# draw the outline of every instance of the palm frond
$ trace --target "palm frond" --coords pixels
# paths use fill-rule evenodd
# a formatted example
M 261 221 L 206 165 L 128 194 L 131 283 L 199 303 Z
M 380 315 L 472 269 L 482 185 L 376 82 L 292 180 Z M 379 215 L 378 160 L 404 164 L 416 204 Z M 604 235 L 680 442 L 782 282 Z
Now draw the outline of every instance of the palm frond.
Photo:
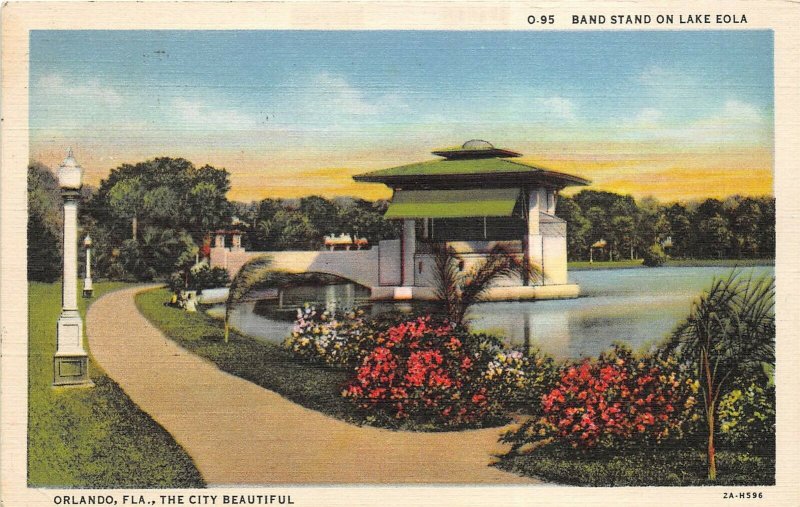
M 244 264 L 231 282 L 225 308 L 225 343 L 229 338 L 229 317 L 234 305 L 239 302 L 257 285 L 262 282 L 273 272 L 272 269 L 273 262 L 271 256 L 266 255 L 253 258 Z
M 433 281 L 436 296 L 443 303 L 445 312 L 450 320 L 457 324 L 463 324 L 469 307 L 483 300 L 487 292 L 498 279 L 516 275 L 532 280 L 541 276 L 541 270 L 536 266 L 529 265 L 500 245 L 495 246 L 480 263 L 473 266 L 465 274 L 458 268 L 464 261 L 453 249 L 445 244 L 434 247 L 434 263 L 435 267 Z
M 712 357 L 716 372 L 720 374 L 720 378 L 727 378 L 744 369 L 764 363 L 774 363 L 775 355 L 774 277 L 764 277 L 757 279 L 742 277 L 740 271 L 734 270 L 727 277 L 714 279 L 710 287 L 693 305 L 689 317 L 673 331 L 671 346 L 676 349 L 686 358 L 699 365 L 701 355 L 706 354 Z

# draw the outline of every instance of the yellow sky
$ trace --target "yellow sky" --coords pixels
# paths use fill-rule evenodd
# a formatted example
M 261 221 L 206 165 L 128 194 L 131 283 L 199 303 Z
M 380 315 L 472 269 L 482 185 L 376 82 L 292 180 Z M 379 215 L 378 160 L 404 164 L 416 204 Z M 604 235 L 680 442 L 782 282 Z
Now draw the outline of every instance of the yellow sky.
M 563 193 L 569 195 L 586 188 L 629 194 L 637 198 L 652 196 L 662 201 L 689 200 L 734 195 L 773 195 L 772 151 L 768 149 L 753 147 L 734 152 L 710 149 L 678 153 L 663 146 L 619 145 L 583 145 L 578 147 L 566 145 L 548 145 L 540 156 L 525 156 L 521 160 L 543 167 L 581 176 L 592 181 L 590 187 L 569 187 Z M 187 153 L 181 155 L 199 166 L 207 163 L 217 167 L 225 167 L 231 174 L 232 189 L 229 194 L 230 199 L 244 202 L 266 198 L 292 198 L 310 195 L 337 196 L 355 196 L 367 199 L 389 198 L 392 192 L 382 184 L 359 183 L 352 180 L 353 174 L 434 158 L 424 150 L 413 148 L 404 150 L 375 150 L 347 154 L 347 164 L 326 166 L 330 158 L 310 152 L 301 157 L 271 153 L 269 157 L 247 152 L 216 151 L 211 154 Z M 75 153 L 85 170 L 84 182 L 95 186 L 115 167 L 123 163 L 133 163 L 164 154 L 160 153 L 130 153 L 126 157 L 112 156 L 100 147 L 82 147 Z M 55 169 L 64 155 L 55 151 L 32 152 L 32 159 L 41 161 Z

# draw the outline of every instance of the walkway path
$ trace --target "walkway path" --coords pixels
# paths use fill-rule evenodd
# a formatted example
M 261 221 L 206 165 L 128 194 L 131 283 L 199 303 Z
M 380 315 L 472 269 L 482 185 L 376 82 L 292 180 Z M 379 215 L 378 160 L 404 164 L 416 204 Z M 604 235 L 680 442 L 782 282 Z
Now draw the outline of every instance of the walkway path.
M 107 294 L 92 304 L 87 316 L 87 333 L 91 351 L 95 359 L 138 405 L 164 427 L 191 456 L 205 479 L 209 484 L 390 483 L 485 483 L 502 484 L 535 482 L 488 466 L 492 454 L 501 450 L 497 443 L 498 429 L 442 433 L 397 432 L 351 425 L 304 408 L 254 384 L 223 372 L 209 362 L 185 350 L 167 338 L 138 312 L 133 298 L 142 286 Z

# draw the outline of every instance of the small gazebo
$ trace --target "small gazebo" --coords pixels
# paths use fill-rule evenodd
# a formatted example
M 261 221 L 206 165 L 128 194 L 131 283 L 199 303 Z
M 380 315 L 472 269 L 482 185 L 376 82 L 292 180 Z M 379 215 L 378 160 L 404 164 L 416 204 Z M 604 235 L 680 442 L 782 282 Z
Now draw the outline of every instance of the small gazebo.
M 501 242 L 509 251 L 516 252 L 529 262 L 542 268 L 543 276 L 542 285 L 565 286 L 563 290 L 549 291 L 562 297 L 577 295 L 577 286 L 567 287 L 566 222 L 554 215 L 559 191 L 568 186 L 587 185 L 589 181 L 580 177 L 550 170 L 517 160 L 522 154 L 510 150 L 498 148 L 484 140 L 471 140 L 458 147 L 439 149 L 431 153 L 442 158 L 367 173 L 354 176 L 355 181 L 382 183 L 392 188 L 394 194 L 384 217 L 404 221 L 400 247 L 400 285 L 404 287 L 422 287 L 431 284 L 425 272 L 432 260 L 430 244 L 446 242 L 468 259 L 478 259 L 495 245 Z M 541 297 L 523 290 L 511 291 L 509 298 Z M 528 286 L 528 279 L 504 282 L 505 287 Z

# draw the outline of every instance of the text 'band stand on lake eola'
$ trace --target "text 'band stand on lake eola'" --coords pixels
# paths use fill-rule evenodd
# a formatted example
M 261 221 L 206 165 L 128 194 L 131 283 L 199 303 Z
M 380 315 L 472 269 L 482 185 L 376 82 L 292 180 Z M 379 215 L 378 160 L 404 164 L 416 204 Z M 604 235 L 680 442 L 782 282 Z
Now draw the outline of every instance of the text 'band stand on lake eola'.
M 384 184 L 393 189 L 393 196 L 385 215 L 387 219 L 402 220 L 401 239 L 381 241 L 370 249 L 341 251 L 247 252 L 237 246 L 226 248 L 223 241 L 217 241 L 211 251 L 211 265 L 225 267 L 233 276 L 249 258 L 259 255 L 270 254 L 275 268 L 292 272 L 319 272 L 340 276 L 370 288 L 373 300 L 427 300 L 435 298 L 434 277 L 435 247 L 442 245 L 450 246 L 464 261 L 461 269 L 466 270 L 483 259 L 498 245 L 529 265 L 540 268 L 542 276 L 533 282 L 525 276 L 511 276 L 498 280 L 484 297 L 488 300 L 556 299 L 578 297 L 579 287 L 568 282 L 567 263 L 566 222 L 555 216 L 557 193 L 567 186 L 587 185 L 589 181 L 579 177 L 549 170 L 512 159 L 520 157 L 520 153 L 498 148 L 483 140 L 471 140 L 460 146 L 432 151 L 439 159 L 355 175 L 355 181 Z

